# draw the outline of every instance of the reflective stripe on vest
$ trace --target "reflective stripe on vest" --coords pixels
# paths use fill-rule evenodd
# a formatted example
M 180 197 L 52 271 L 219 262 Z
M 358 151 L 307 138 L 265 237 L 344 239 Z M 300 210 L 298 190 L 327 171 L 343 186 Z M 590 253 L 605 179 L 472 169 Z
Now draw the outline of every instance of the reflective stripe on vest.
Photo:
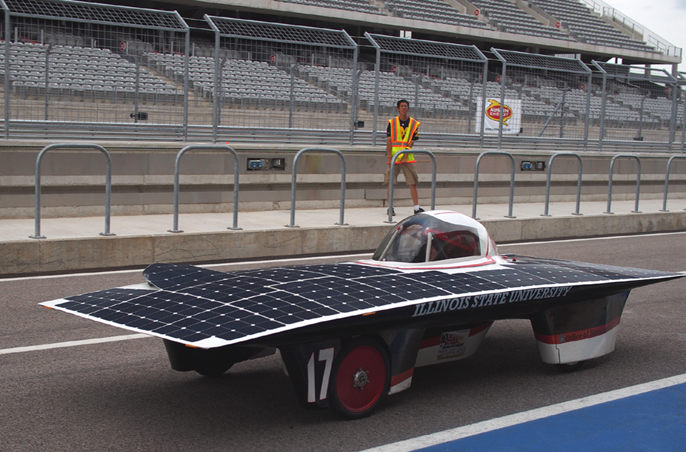
M 409 122 L 404 134 L 401 134 L 402 127 L 400 125 L 400 120 L 398 116 L 389 120 L 391 136 L 390 135 L 392 149 L 391 153 L 393 156 L 402 150 L 411 149 L 409 143 L 417 132 L 420 122 L 410 117 Z M 403 154 L 396 159 L 396 164 L 401 163 L 415 163 L 414 154 L 410 153 L 408 154 Z M 404 157 L 406 157 L 406 161 L 402 162 L 400 160 Z

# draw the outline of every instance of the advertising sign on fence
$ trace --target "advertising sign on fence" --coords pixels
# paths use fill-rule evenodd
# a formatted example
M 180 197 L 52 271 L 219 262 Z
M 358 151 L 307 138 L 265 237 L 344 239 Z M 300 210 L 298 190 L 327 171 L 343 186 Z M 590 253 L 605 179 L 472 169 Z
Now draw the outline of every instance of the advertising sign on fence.
M 475 133 L 480 133 L 481 129 L 481 120 L 485 121 L 484 126 L 484 133 L 498 133 L 500 125 L 500 119 L 501 111 L 503 112 L 503 134 L 516 134 L 520 132 L 521 125 L 522 101 L 518 99 L 505 99 L 505 107 L 501 109 L 500 99 L 492 98 L 485 98 L 485 109 L 482 104 L 477 104 L 477 116 Z

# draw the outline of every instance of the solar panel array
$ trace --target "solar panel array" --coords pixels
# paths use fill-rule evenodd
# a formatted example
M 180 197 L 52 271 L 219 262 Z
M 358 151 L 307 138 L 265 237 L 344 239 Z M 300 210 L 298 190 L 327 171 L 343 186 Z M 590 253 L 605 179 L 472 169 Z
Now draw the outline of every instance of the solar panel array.
M 117 288 L 67 298 L 55 304 L 56 308 L 105 322 L 187 343 L 195 343 L 208 339 L 214 340 L 213 346 L 229 344 L 317 323 L 381 309 L 388 309 L 433 299 L 476 293 L 485 293 L 525 287 L 558 286 L 592 282 L 661 277 L 671 275 L 663 272 L 517 257 L 516 263 L 494 269 L 475 270 L 451 274 L 439 271 L 402 272 L 394 269 L 349 263 L 266 269 L 228 273 L 181 265 L 155 264 L 145 270 L 146 279 L 158 289 Z

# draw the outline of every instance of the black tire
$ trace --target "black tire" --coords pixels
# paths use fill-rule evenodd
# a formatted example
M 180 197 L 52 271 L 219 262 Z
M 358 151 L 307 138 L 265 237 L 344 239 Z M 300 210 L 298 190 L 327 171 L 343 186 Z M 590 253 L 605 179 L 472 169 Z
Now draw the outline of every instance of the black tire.
M 206 377 L 218 377 L 222 375 L 226 372 L 232 367 L 233 363 L 227 363 L 229 364 L 224 363 L 224 364 L 211 367 L 207 367 L 195 369 L 196 372 Z
M 559 370 L 566 373 L 575 372 L 582 368 L 585 363 L 585 361 L 575 361 L 577 362 L 572 362 L 560 364 L 555 364 L 555 365 L 558 369 Z
M 335 359 L 329 389 L 329 402 L 333 410 L 338 414 L 348 419 L 358 419 L 369 415 L 385 398 L 389 391 L 390 379 L 390 360 L 385 348 L 375 340 L 368 338 L 360 338 L 350 342 L 343 347 Z

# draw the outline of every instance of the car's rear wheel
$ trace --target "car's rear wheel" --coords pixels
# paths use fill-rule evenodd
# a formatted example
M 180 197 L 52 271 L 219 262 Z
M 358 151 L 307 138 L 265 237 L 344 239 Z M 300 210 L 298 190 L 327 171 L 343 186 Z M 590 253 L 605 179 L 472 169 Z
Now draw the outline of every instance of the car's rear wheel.
M 555 365 L 560 371 L 565 372 L 574 372 L 580 369 L 584 365 L 585 361 L 576 361 L 574 362 L 565 363 L 561 364 L 557 364 Z
M 370 414 L 383 400 L 388 393 L 390 381 L 390 360 L 384 347 L 375 340 L 368 338 L 360 338 L 352 341 L 342 348 L 335 360 L 330 387 L 330 404 L 337 413 L 349 419 L 361 418 Z
M 232 367 L 233 363 L 225 363 L 221 365 L 211 366 L 204 367 L 195 369 L 195 371 L 201 375 L 208 377 L 217 377 L 222 375 L 226 372 Z

